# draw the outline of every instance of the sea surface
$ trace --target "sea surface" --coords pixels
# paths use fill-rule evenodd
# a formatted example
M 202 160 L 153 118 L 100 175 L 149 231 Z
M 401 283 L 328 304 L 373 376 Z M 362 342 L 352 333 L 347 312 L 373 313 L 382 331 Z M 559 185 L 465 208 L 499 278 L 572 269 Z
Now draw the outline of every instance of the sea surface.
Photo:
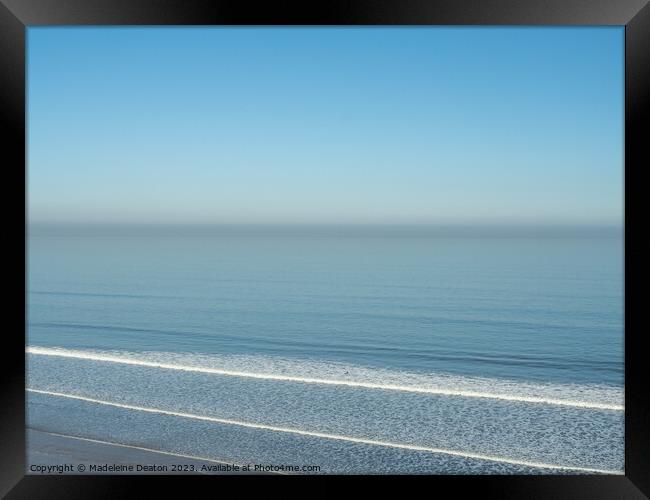
M 621 230 L 506 231 L 348 230 L 161 229 L 85 231 L 40 228 L 28 236 L 28 312 L 27 351 L 28 426 L 35 430 L 238 464 L 318 466 L 321 473 L 528 474 L 620 473 L 624 472 L 623 241 Z

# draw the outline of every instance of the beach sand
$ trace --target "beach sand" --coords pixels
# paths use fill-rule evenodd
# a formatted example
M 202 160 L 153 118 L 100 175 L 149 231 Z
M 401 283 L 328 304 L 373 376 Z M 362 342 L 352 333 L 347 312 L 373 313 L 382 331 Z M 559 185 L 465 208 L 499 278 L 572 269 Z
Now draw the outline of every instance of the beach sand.
M 236 464 L 211 460 L 185 457 L 140 447 L 131 446 L 51 433 L 27 428 L 27 474 L 40 475 L 79 474 L 106 474 L 110 475 L 121 474 L 149 475 L 154 474 L 260 474 L 252 472 L 237 470 L 226 470 Z

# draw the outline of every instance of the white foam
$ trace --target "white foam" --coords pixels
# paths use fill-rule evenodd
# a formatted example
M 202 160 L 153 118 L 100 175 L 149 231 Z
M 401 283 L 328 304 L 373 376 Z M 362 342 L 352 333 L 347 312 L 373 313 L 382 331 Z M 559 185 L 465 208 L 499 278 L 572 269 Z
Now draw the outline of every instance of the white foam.
M 77 395 L 27 388 L 26 391 L 39 394 L 76 400 L 130 410 L 171 416 L 237 426 L 254 429 L 271 431 L 325 439 L 371 445 L 454 456 L 471 459 L 483 460 L 537 468 L 585 472 L 592 473 L 620 475 L 624 473 L 620 471 L 593 468 L 561 465 L 519 460 L 506 457 L 501 457 L 477 453 L 390 442 L 385 441 L 309 431 L 305 430 L 254 423 L 172 411 L 161 409 L 144 407 L 107 401 Z
M 90 361 L 123 364 L 154 368 L 265 380 L 403 392 L 455 397 L 476 398 L 601 410 L 624 411 L 624 406 L 615 402 L 621 392 L 611 388 L 565 384 L 548 385 L 434 374 L 420 375 L 374 368 L 370 369 L 337 363 L 299 362 L 261 356 L 208 356 L 171 353 L 139 353 L 103 351 L 87 351 L 31 346 L 26 348 L 27 354 L 78 359 Z M 256 372 L 240 369 L 252 366 L 267 368 L 268 372 Z M 575 399 L 570 396 L 590 396 L 591 400 Z M 342 372 L 346 373 L 347 379 L 333 378 Z M 325 378 L 321 374 L 328 375 L 332 378 Z

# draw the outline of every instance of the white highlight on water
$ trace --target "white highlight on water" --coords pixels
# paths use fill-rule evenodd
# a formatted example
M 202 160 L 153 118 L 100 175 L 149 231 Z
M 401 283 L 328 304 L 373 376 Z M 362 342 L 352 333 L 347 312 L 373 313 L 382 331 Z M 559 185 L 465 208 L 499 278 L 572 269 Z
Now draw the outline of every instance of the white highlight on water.
M 82 441 L 94 443 L 114 446 L 132 449 L 144 451 L 171 456 L 195 460 L 228 465 L 232 465 L 233 462 L 222 461 L 209 458 L 171 452 L 155 449 L 125 444 L 82 437 L 46 431 L 38 431 L 49 435 L 79 440 Z M 284 475 L 288 474 L 280 471 L 268 471 L 271 473 Z M 196 471 L 201 474 L 205 474 L 204 472 Z M 32 392 L 36 392 L 33 389 Z
M 543 468 L 560 470 L 577 471 L 592 473 L 622 475 L 622 471 L 607 470 L 574 466 L 568 466 L 526 461 L 477 453 L 460 451 L 383 441 L 310 431 L 298 429 L 225 419 L 213 417 L 138 406 L 107 401 L 70 394 L 27 388 L 26 391 L 34 393 L 82 401 L 119 408 L 131 410 L 197 420 L 261 430 L 266 430 L 291 434 L 341 441 L 416 451 L 426 452 L 479 460 L 483 460 L 537 468 Z
M 327 379 L 321 378 L 230 370 L 208 367 L 165 363 L 121 356 L 115 356 L 108 354 L 97 354 L 90 352 L 30 346 L 25 349 L 27 353 L 35 355 L 60 357 L 147 367 L 171 370 L 202 373 L 245 378 L 336 386 L 436 395 L 472 398 L 481 398 L 517 402 L 564 406 L 578 408 L 619 411 L 624 411 L 624 405 L 597 402 L 559 399 L 555 398 L 485 392 L 462 389 L 452 389 L 437 387 L 422 387 L 409 385 L 384 384 L 354 380 Z

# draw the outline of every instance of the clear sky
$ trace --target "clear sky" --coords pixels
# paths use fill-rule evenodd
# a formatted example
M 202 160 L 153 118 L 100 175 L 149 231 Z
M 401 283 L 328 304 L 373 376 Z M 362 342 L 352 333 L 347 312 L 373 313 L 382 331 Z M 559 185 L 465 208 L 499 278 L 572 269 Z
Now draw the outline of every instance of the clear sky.
M 390 28 L 91 28 L 37 27 L 28 29 L 28 209 L 31 222 L 238 223 L 520 223 L 621 224 L 623 204 L 624 36 L 623 27 L 541 28 L 418 27 Z

